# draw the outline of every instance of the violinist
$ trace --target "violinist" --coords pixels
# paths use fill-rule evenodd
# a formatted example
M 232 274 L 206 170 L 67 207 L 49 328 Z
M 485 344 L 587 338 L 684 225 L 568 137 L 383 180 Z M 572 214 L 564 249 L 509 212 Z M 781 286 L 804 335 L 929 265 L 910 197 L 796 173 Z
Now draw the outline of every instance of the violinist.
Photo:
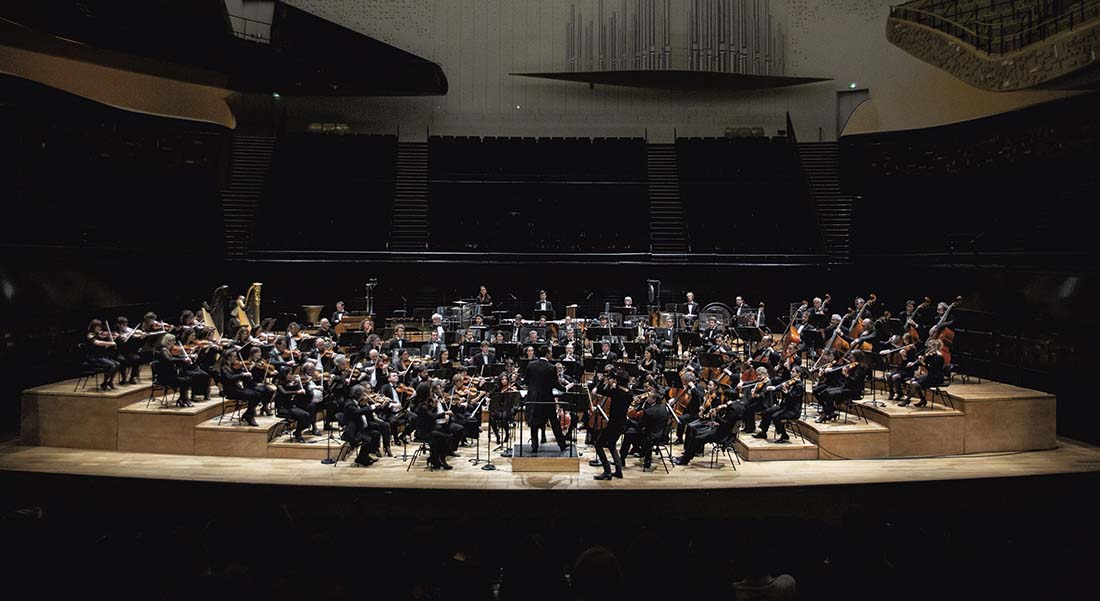
M 896 400 L 900 401 L 904 398 L 907 387 L 906 382 L 915 376 L 916 365 L 910 367 L 910 357 L 915 354 L 916 346 L 913 341 L 910 334 L 907 332 L 900 337 L 896 335 L 892 337 L 889 342 L 891 348 L 881 351 L 880 354 L 886 357 L 889 368 L 886 375 L 886 380 L 889 391 L 888 400 Z
M 495 410 L 491 410 L 489 423 L 491 431 L 499 445 L 510 441 L 510 429 L 508 425 L 512 417 L 506 410 L 503 403 L 498 403 Z M 495 395 L 517 393 L 519 389 L 509 373 L 503 372 L 494 380 L 491 394 Z
M 370 437 L 370 441 L 365 444 L 363 448 L 369 448 L 370 452 L 379 457 L 383 456 L 392 457 L 391 447 L 392 431 L 390 423 L 382 419 L 380 413 L 387 401 L 366 393 L 362 386 L 357 386 L 362 392 L 362 396 L 356 395 L 360 418 L 359 423 L 364 426 Z
M 671 416 L 668 406 L 664 401 L 659 389 L 653 389 L 647 396 L 642 406 L 636 409 L 628 411 L 628 417 L 632 423 L 626 430 L 620 450 L 620 457 L 626 457 L 628 449 L 633 445 L 641 454 L 643 461 L 643 471 L 650 471 L 652 467 L 652 453 L 654 444 L 665 439 L 668 433 Z
M 119 384 L 137 384 L 137 378 L 140 372 L 142 361 L 140 353 L 140 342 L 144 337 L 144 332 L 129 327 L 128 320 L 125 316 L 119 316 L 116 320 L 115 339 L 118 351 L 118 359 L 121 364 L 119 374 Z
M 389 355 L 382 354 L 378 356 L 378 361 L 373 371 L 370 381 L 372 390 L 376 392 L 380 390 L 382 385 L 388 382 L 390 371 L 397 371 L 392 367 Z M 409 370 L 413 373 L 417 370 Z
M 292 434 L 294 442 L 305 442 L 302 434 L 306 429 L 314 430 L 314 416 L 309 410 L 309 403 L 299 378 L 291 375 L 291 369 L 283 368 L 278 371 L 276 378 L 277 382 L 274 397 L 278 415 L 292 417 L 296 425 Z M 254 419 L 246 420 L 242 417 L 242 421 L 247 421 L 254 426 Z
M 244 367 L 252 373 L 252 383 L 265 392 L 265 401 L 261 406 L 261 415 L 270 416 L 271 412 L 269 408 L 269 404 L 275 391 L 275 386 L 267 381 L 276 375 L 272 371 L 270 366 L 266 361 L 262 360 L 262 349 L 258 346 L 253 345 L 249 349 L 249 354 L 248 358 L 244 360 Z M 224 363 L 225 357 L 223 352 L 222 361 Z M 217 373 L 220 375 L 220 369 Z
M 320 365 L 327 371 L 332 371 L 335 352 L 330 341 L 322 337 L 314 339 L 313 349 L 312 347 L 304 357 Z
M 186 328 L 181 330 L 177 345 L 192 359 L 190 363 L 177 363 L 180 377 L 190 379 L 192 398 L 198 400 L 201 396 L 203 400 L 209 400 L 211 378 L 209 373 L 204 367 L 211 369 L 218 357 L 219 348 L 208 342 L 204 343 L 196 340 L 196 331 L 192 328 Z
M 391 372 L 389 379 L 380 389 L 379 394 L 382 399 L 375 412 L 378 417 L 389 425 L 391 434 L 398 432 L 398 428 L 406 425 L 409 419 L 405 413 L 400 390 L 407 389 L 400 385 L 398 375 Z M 386 446 L 388 451 L 389 443 L 387 442 Z M 420 370 L 426 374 L 427 370 Z
M 300 357 L 300 353 L 289 349 L 286 337 L 280 337 L 275 340 L 274 348 L 269 352 L 268 361 L 274 369 L 280 369 L 284 367 L 295 367 Z
M 153 312 L 148 312 L 144 315 L 142 324 L 140 328 L 145 333 L 165 332 L 171 330 L 173 327 L 157 319 L 157 314 Z
M 427 397 L 418 401 L 416 408 L 417 419 L 416 426 L 416 439 L 428 439 L 430 448 L 429 463 L 432 467 L 448 470 L 453 468 L 447 462 L 448 456 L 457 456 L 457 450 L 462 432 L 461 426 L 451 422 L 452 412 L 446 409 L 443 402 L 442 382 L 430 380 L 420 382 L 417 388 L 417 398 Z
M 304 395 L 308 402 L 307 410 L 315 423 L 317 414 L 324 413 L 325 428 L 329 428 L 330 414 L 326 409 L 323 378 L 321 373 L 317 371 L 315 363 L 307 360 L 302 365 L 299 377 Z M 318 437 L 324 434 L 314 425 L 313 434 Z
M 756 427 L 755 416 L 757 412 L 763 412 L 770 406 L 772 398 L 766 389 L 770 381 L 768 370 L 764 367 L 757 367 L 753 373 L 755 384 L 745 386 L 743 390 L 748 390 L 748 398 L 744 405 L 742 418 L 744 423 L 743 433 L 750 434 L 755 432 Z
M 319 325 L 319 329 L 313 334 L 318 338 L 324 339 L 330 341 L 335 341 L 338 337 L 336 333 L 332 328 L 329 319 L 325 318 L 321 318 Z
M 103 327 L 103 322 L 98 319 L 92 319 L 88 326 L 83 347 L 87 363 L 103 370 L 103 381 L 99 387 L 102 392 L 115 389 L 113 381 L 120 368 L 117 345 L 110 334 Z
M 179 327 L 182 328 L 200 330 L 206 329 L 204 324 L 198 321 L 197 321 L 195 313 L 190 310 L 184 310 L 181 314 L 179 322 Z
M 616 446 L 616 441 L 625 430 L 627 413 L 633 399 L 629 387 L 629 377 L 622 369 L 612 369 L 605 377 L 603 382 L 597 389 L 598 393 L 611 399 L 607 425 L 599 432 L 595 442 L 597 456 L 603 468 L 603 473 L 594 477 L 597 480 L 609 480 L 613 477 L 621 479 L 623 463 Z M 610 451 L 614 464 L 615 469 L 612 473 L 611 466 L 605 453 L 605 449 Z
M 923 373 L 919 373 L 909 381 L 909 389 L 905 399 L 898 403 L 899 406 L 908 406 L 912 397 L 916 394 L 921 400 L 913 407 L 923 407 L 927 405 L 926 390 L 933 387 L 941 386 L 944 381 L 946 363 L 943 354 L 944 344 L 940 339 L 930 338 L 926 343 L 926 352 L 908 365 L 916 370 L 919 366 L 924 369 Z
M 194 405 L 189 398 L 193 387 L 199 390 L 204 390 L 208 398 L 209 376 L 197 369 L 193 359 L 182 346 L 177 343 L 175 336 L 168 334 L 161 339 L 161 343 L 154 354 L 155 367 L 154 374 L 158 382 L 179 389 L 179 399 L 176 406 L 189 407 Z
M 853 401 L 862 396 L 863 389 L 867 374 L 866 366 L 867 362 L 865 355 L 861 350 L 852 350 L 851 355 L 851 361 L 831 368 L 832 373 L 840 373 L 840 378 L 835 385 L 829 385 L 820 392 L 815 391 L 815 397 L 821 405 L 821 413 L 815 418 L 815 422 L 822 423 L 836 418 L 836 403 Z
M 776 436 L 772 442 L 781 444 L 789 443 L 789 437 L 785 429 L 785 422 L 799 419 L 804 398 L 805 387 L 801 378 L 805 375 L 802 367 L 796 367 L 790 378 L 778 383 L 771 383 L 766 390 L 770 393 L 777 393 L 782 396 L 782 402 L 766 410 L 760 424 L 760 431 L 753 437 L 766 440 L 769 426 L 774 423 Z
M 680 419 L 677 425 L 676 439 L 672 444 L 682 444 L 688 424 L 698 419 L 701 407 L 704 399 L 704 395 L 698 383 L 695 375 L 691 373 L 684 373 L 681 379 L 684 386 L 684 391 L 681 395 L 686 395 L 689 400 L 680 415 Z
M 298 341 L 303 337 L 299 325 L 295 321 L 288 324 L 287 331 L 284 336 L 286 344 L 286 348 L 292 351 L 298 351 Z
M 343 300 L 338 300 L 335 304 L 335 310 L 330 319 L 330 323 L 334 325 L 338 324 L 343 320 L 347 313 L 345 310 L 345 304 Z
M 266 403 L 271 397 L 271 393 L 263 388 L 262 384 L 254 381 L 252 373 L 239 358 L 237 349 L 231 348 L 223 353 L 221 373 L 221 381 L 225 398 L 244 403 L 246 410 L 240 417 L 240 421 L 251 426 L 258 426 L 255 417 L 256 408 Z
M 724 402 L 712 404 L 710 416 L 693 422 L 687 431 L 687 437 L 684 443 L 683 454 L 673 460 L 674 465 L 686 466 L 697 455 L 702 453 L 706 444 L 732 439 L 735 435 L 735 430 L 741 417 L 737 407 L 740 402 L 730 398 Z
M 353 446 L 358 445 L 359 449 L 354 464 L 358 467 L 368 467 L 377 461 L 370 456 L 371 445 L 377 445 L 377 441 L 370 435 L 368 423 L 367 392 L 362 386 L 355 386 L 351 389 L 348 401 L 344 404 L 343 410 L 346 426 L 340 437 Z
M 239 347 L 243 347 L 252 344 L 260 344 L 260 341 L 252 336 L 249 326 L 240 326 L 236 331 L 233 340 L 234 344 Z

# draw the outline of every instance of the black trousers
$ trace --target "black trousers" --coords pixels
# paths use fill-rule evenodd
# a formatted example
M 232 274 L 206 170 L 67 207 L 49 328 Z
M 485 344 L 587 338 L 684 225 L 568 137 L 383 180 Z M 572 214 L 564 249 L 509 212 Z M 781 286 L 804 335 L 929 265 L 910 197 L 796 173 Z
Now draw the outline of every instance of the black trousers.
M 129 353 L 123 352 L 118 355 L 118 360 L 120 364 L 119 377 L 121 382 L 128 379 L 132 381 L 136 379 L 140 371 L 142 361 L 140 356 L 136 353 Z
M 698 418 L 698 413 L 691 413 L 685 412 L 680 416 L 680 420 L 677 426 L 677 439 L 682 439 L 689 423 L 696 421 Z
M 785 437 L 786 433 L 783 426 L 783 422 L 799 418 L 800 412 L 796 410 L 786 410 L 783 406 L 779 405 L 766 410 L 760 424 L 761 430 L 766 433 L 770 425 L 774 423 L 777 436 L 781 437 Z
M 605 449 L 611 450 L 613 458 L 615 459 L 616 469 L 620 469 L 622 465 L 622 460 L 615 448 L 616 442 L 625 430 L 625 421 L 617 421 L 613 420 L 608 422 L 607 426 L 599 432 L 595 442 L 595 449 L 598 457 L 604 467 L 605 471 L 609 471 L 610 465 L 607 457 L 605 453 Z
M 821 391 L 816 397 L 821 405 L 823 413 L 827 416 L 832 416 L 835 412 L 837 403 L 848 399 L 848 392 L 845 388 L 839 387 L 830 387 Z
M 556 415 L 546 416 L 533 417 L 530 425 L 531 431 L 531 443 L 533 451 L 537 451 L 539 444 L 539 440 L 538 436 L 541 429 L 549 422 L 554 434 L 555 439 L 560 449 L 564 451 L 568 447 L 561 426 L 560 422 Z
M 623 438 L 623 442 L 620 448 L 620 456 L 625 458 L 630 446 L 634 446 L 642 455 L 643 465 L 648 467 L 652 461 L 653 446 L 659 439 L 659 437 L 638 429 L 628 429 Z
M 766 397 L 751 398 L 744 406 L 742 413 L 742 419 L 744 423 L 744 428 L 746 432 L 751 432 L 755 430 L 756 426 L 755 416 L 758 411 L 761 412 L 766 410 L 768 406 Z
M 379 451 L 379 444 L 381 441 L 383 449 L 389 452 L 391 445 L 392 435 L 392 431 L 390 423 L 381 419 L 376 418 L 368 422 L 368 429 L 373 436 L 373 445 L 372 450 Z
M 312 419 L 310 414 L 306 411 L 298 407 L 292 407 L 286 412 L 293 417 L 297 425 L 293 433 L 296 436 L 300 436 L 304 430 L 312 427 Z
M 104 382 L 111 382 L 118 371 L 120 365 L 118 361 L 104 356 L 89 358 L 87 363 L 103 370 L 103 374 Z
M 240 418 L 245 421 L 255 416 L 255 410 L 263 401 L 264 393 L 255 388 L 243 388 L 239 389 L 231 387 L 226 391 L 226 397 L 232 400 L 239 400 L 246 403 L 246 410 Z M 181 383 L 181 396 L 185 396 L 184 388 Z
M 211 379 L 208 373 L 197 367 L 194 367 L 185 371 L 181 371 L 179 375 L 179 379 L 188 381 L 191 394 L 195 396 L 209 396 Z M 184 390 L 181 387 L 181 396 Z
M 695 456 L 702 453 L 707 443 L 717 442 L 723 438 L 723 431 L 721 430 L 712 423 L 708 423 L 695 430 L 689 441 L 685 441 L 683 457 L 684 462 L 688 462 Z
M 453 451 L 453 437 L 442 429 L 437 429 L 432 431 L 429 438 L 430 462 L 433 464 L 437 464 L 445 459 L 448 454 Z
M 358 443 L 359 447 L 355 462 L 361 465 L 369 464 L 368 455 L 371 450 L 371 445 L 376 443 L 371 435 L 366 432 L 360 431 L 350 439 L 344 439 L 354 445 Z M 298 409 L 298 411 L 306 412 Z

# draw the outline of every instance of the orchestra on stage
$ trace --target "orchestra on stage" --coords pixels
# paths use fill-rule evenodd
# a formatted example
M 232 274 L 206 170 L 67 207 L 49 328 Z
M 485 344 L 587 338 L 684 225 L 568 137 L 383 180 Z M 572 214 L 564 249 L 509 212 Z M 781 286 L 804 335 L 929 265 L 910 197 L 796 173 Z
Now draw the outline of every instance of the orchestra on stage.
M 951 378 L 955 324 L 953 310 L 960 302 L 906 301 L 895 315 L 874 295 L 854 298 L 847 310 L 834 310 L 830 295 L 790 304 L 776 331 L 767 328 L 763 303 L 754 307 L 738 295 L 731 305 L 715 302 L 703 306 L 690 291 L 676 305 L 638 307 L 630 296 L 592 316 L 577 315 L 577 304 L 556 309 L 546 290 L 539 290 L 527 311 L 500 310 L 484 285 L 476 295 L 417 318 L 400 315 L 380 321 L 373 314 L 349 312 L 340 300 L 326 318 L 312 305 L 304 323 L 291 322 L 276 331 L 277 319 L 259 319 L 260 283 L 254 283 L 247 293 L 230 302 L 223 287 L 197 311 L 184 311 L 173 325 L 149 311 L 134 328 L 124 315 L 111 320 L 92 319 L 81 347 L 85 369 L 97 372 L 103 392 L 140 383 L 146 367 L 152 382 L 173 391 L 176 405 L 183 408 L 220 396 L 224 414 L 242 426 L 258 427 L 257 415 L 282 418 L 291 441 L 330 434 L 355 454 L 353 465 L 366 467 L 408 445 L 418 445 L 431 468 L 448 470 L 462 447 L 478 446 L 483 430 L 496 451 L 539 454 L 540 446 L 571 454 L 582 437 L 596 455 L 589 464 L 603 469 L 595 479 L 622 478 L 625 459 L 636 455 L 647 472 L 666 455 L 674 465 L 689 465 L 710 444 L 729 450 L 740 432 L 776 444 L 790 444 L 790 430 L 816 406 L 815 423 L 827 423 L 856 410 L 857 402 L 879 381 L 896 407 L 928 408 L 931 394 Z

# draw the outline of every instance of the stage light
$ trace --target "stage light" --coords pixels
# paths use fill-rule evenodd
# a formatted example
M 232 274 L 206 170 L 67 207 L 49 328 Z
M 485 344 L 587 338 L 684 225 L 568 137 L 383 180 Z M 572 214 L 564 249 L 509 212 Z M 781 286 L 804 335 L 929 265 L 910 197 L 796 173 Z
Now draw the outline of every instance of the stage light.
M 281 95 L 277 92 L 273 92 L 272 95 L 273 98 L 277 100 L 281 98 Z
M 848 85 L 849 89 L 853 89 L 853 90 L 857 88 L 857 83 L 853 82 Z

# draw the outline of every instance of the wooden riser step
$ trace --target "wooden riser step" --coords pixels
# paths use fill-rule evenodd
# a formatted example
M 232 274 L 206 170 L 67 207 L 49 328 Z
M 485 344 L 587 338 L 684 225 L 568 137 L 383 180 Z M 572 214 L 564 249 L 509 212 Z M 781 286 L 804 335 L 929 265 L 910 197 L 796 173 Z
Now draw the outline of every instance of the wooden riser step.
M 781 444 L 775 443 L 774 432 L 769 433 L 769 438 L 765 440 L 755 438 L 751 435 L 741 434 L 737 440 L 737 451 L 743 459 L 750 462 L 763 461 L 796 460 L 817 460 L 819 456 L 818 446 L 806 438 L 802 438 L 796 433 L 794 428 L 788 428 L 789 443 Z
M 843 419 L 817 424 L 810 418 L 799 420 L 798 425 L 803 435 L 819 447 L 819 459 L 849 459 L 882 458 L 890 457 L 890 434 L 889 429 L 873 421 L 865 423 L 852 414 L 846 424 Z
M 179 407 L 174 404 L 162 406 L 158 399 L 150 403 L 146 401 L 139 401 L 118 410 L 118 443 L 117 450 L 124 451 L 191 455 L 195 453 L 195 438 L 196 426 L 220 415 L 222 403 L 220 397 L 212 400 L 194 403 L 194 407 Z
M 26 390 L 22 393 L 22 418 L 21 435 L 26 444 L 104 450 L 117 450 L 117 441 L 119 409 L 149 397 L 152 385 L 146 384 L 120 386 L 114 391 L 100 392 L 90 379 L 88 387 L 75 390 L 76 379 L 41 386 Z
M 964 450 L 965 428 L 965 415 L 961 412 L 940 406 L 916 408 L 911 405 L 904 407 L 898 406 L 896 401 L 879 401 L 885 406 L 873 406 L 871 400 L 859 402 L 863 409 L 863 413 L 867 418 L 888 428 L 890 435 L 890 457 L 934 456 L 962 454 Z

